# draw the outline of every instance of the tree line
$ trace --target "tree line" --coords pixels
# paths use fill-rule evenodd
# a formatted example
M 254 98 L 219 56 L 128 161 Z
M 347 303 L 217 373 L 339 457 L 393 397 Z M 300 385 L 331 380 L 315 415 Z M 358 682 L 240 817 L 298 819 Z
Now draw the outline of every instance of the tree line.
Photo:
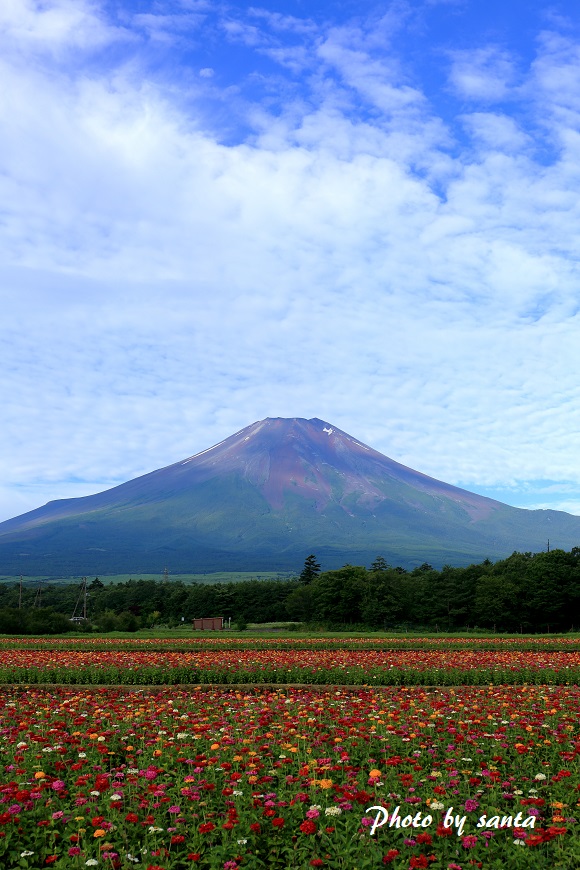
M 181 581 L 130 580 L 105 586 L 97 577 L 87 585 L 88 617 L 85 629 L 134 631 L 144 626 L 190 624 L 195 617 L 224 616 L 240 627 L 252 623 L 292 621 L 329 628 L 420 629 L 443 632 L 477 628 L 505 632 L 548 632 L 580 629 L 580 547 L 567 552 L 559 549 L 536 554 L 515 552 L 509 557 L 494 563 L 488 560 L 465 567 L 446 566 L 437 570 L 427 563 L 408 571 L 379 557 L 368 567 L 347 564 L 338 570 L 322 571 L 314 555 L 307 558 L 300 576 L 289 580 L 257 580 L 210 584 L 186 584 Z M 79 588 L 69 584 L 45 585 L 42 594 L 42 607 L 35 606 L 35 590 L 23 589 L 21 603 L 18 584 L 0 584 L 0 633 L 57 633 L 71 629 L 70 617 L 78 600 Z

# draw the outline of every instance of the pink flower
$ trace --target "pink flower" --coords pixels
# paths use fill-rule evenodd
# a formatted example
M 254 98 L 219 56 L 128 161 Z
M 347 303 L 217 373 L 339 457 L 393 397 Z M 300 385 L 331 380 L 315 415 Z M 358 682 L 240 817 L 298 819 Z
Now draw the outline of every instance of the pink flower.
M 475 810 L 479 807 L 479 803 L 477 800 L 473 799 L 467 799 L 465 802 L 464 807 L 467 812 L 471 812 Z
M 462 838 L 462 846 L 467 849 L 472 848 L 477 844 L 478 840 L 477 836 L 473 835 L 469 835 Z
M 52 784 L 52 789 L 55 790 L 61 790 L 65 788 L 65 784 L 63 781 L 59 780 L 55 780 Z

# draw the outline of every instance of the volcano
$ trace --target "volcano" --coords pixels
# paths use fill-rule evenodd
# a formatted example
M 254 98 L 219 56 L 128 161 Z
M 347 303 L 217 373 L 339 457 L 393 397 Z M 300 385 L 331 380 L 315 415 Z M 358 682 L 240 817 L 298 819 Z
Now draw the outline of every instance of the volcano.
M 320 418 L 268 418 L 252 424 L 199 454 L 92 496 L 57 501 L 0 524 L 0 571 L 7 574 L 59 576 L 79 574 L 156 573 L 167 567 L 171 573 L 268 570 L 299 571 L 307 554 L 315 553 L 325 570 L 349 563 L 367 565 L 378 556 L 407 568 L 423 563 L 459 565 L 505 557 L 514 551 L 539 552 L 549 539 L 553 546 L 568 549 L 580 545 L 580 518 L 559 511 L 518 509 L 441 482 L 397 463 Z

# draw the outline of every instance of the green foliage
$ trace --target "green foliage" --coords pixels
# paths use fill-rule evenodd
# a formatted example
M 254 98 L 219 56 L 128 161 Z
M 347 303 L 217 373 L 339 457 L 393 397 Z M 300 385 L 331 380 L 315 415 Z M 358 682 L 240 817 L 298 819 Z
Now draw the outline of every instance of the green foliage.
M 410 572 L 391 566 L 380 556 L 368 568 L 348 564 L 339 570 L 320 572 L 314 555 L 307 558 L 304 570 L 311 576 L 307 583 L 296 579 L 187 584 L 179 580 L 131 579 L 120 583 L 104 585 L 94 579 L 88 586 L 88 622 L 74 626 L 76 630 L 95 626 L 101 631 L 130 631 L 157 626 L 191 625 L 193 618 L 221 616 L 256 624 L 296 621 L 309 624 L 353 626 L 362 625 L 375 630 L 403 628 L 450 632 L 476 626 L 494 632 L 558 632 L 580 627 L 580 547 L 568 552 L 558 549 L 537 554 L 517 553 L 494 564 L 488 560 L 461 568 L 446 565 L 438 571 L 426 562 Z M 38 583 L 23 589 L 22 608 L 18 610 L 19 590 L 17 584 L 0 584 L 0 634 L 63 633 L 74 628 L 69 621 L 79 594 L 78 585 L 46 584 L 42 590 L 43 609 L 34 606 Z
M 310 554 L 305 560 L 304 566 L 299 577 L 300 584 L 308 585 L 314 581 L 319 576 L 321 569 L 320 563 L 318 563 L 314 554 Z

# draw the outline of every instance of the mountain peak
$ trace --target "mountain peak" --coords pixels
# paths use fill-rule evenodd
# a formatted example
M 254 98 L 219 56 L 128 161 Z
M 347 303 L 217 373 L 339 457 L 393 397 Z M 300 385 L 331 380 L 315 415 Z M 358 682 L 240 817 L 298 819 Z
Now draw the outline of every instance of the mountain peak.
M 54 502 L 22 516 L 0 524 L 0 561 L 5 573 L 86 573 L 150 572 L 169 567 L 172 573 L 225 570 L 290 570 L 299 568 L 307 554 L 314 551 L 327 567 L 337 567 L 345 562 L 369 563 L 379 554 L 395 564 L 461 564 L 509 554 L 515 550 L 538 551 L 548 535 L 555 546 L 570 548 L 580 541 L 580 518 L 550 511 L 526 511 L 508 506 L 429 477 L 391 459 L 323 419 L 269 417 L 255 422 L 192 456 L 96 495 Z

